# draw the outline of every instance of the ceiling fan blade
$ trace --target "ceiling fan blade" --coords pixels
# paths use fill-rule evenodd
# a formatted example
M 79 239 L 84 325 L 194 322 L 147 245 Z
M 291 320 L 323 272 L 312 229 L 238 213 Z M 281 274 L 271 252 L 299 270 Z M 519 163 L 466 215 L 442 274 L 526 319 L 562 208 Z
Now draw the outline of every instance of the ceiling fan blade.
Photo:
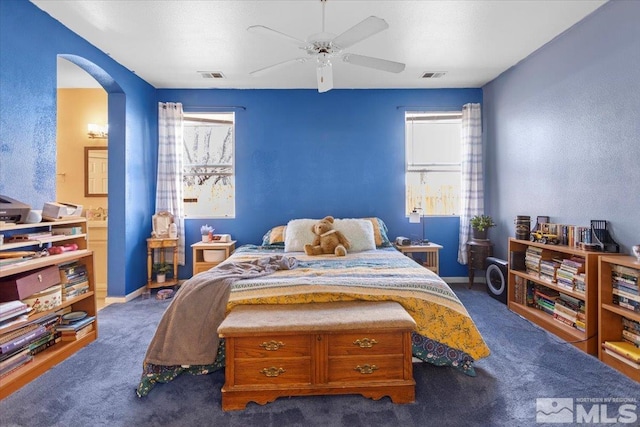
M 343 61 L 352 64 L 389 72 L 397 73 L 402 72 L 405 68 L 405 64 L 403 63 L 386 60 L 372 57 L 354 54 L 345 54 L 343 57 Z
M 247 28 L 247 31 L 261 36 L 265 36 L 282 40 L 286 40 L 287 42 L 292 43 L 296 45 L 301 48 L 305 48 L 308 44 L 307 42 L 268 27 L 260 25 L 255 25 Z
M 333 87 L 333 76 L 331 62 L 327 61 L 323 63 L 319 61 L 317 68 L 317 74 L 318 92 L 322 93 L 331 90 Z
M 347 48 L 362 40 L 388 28 L 389 26 L 385 20 L 374 16 L 370 16 L 346 31 L 332 39 L 332 44 L 341 49 Z
M 297 58 L 291 59 L 274 64 L 273 64 L 253 71 L 249 73 L 254 76 L 258 76 L 275 69 L 281 68 L 288 65 L 296 62 L 301 63 L 305 62 L 310 58 L 301 57 Z

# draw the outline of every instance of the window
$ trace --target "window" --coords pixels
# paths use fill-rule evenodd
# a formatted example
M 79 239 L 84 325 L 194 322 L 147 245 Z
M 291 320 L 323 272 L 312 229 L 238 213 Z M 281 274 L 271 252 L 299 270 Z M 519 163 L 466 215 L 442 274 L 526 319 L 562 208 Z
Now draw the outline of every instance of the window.
M 184 209 L 186 218 L 204 217 L 208 218 L 223 217 L 235 217 L 235 198 L 234 151 L 235 118 L 234 113 L 192 113 L 184 112 L 184 141 L 183 156 L 184 162 L 183 177 Z
M 405 210 L 407 215 L 416 208 L 424 215 L 456 215 L 460 213 L 461 201 L 460 193 L 461 181 L 461 112 L 407 112 L 405 116 L 406 190 L 406 203 Z

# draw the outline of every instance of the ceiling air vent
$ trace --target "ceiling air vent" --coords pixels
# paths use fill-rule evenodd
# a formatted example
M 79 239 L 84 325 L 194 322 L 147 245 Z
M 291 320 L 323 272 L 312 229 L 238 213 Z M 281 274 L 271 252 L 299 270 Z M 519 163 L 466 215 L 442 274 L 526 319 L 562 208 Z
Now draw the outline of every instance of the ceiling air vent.
M 201 74 L 202 78 L 209 79 L 224 79 L 224 75 L 220 72 L 214 71 L 198 71 L 199 74 Z
M 421 76 L 421 78 L 439 78 L 445 75 L 447 73 L 445 72 L 424 72 Z

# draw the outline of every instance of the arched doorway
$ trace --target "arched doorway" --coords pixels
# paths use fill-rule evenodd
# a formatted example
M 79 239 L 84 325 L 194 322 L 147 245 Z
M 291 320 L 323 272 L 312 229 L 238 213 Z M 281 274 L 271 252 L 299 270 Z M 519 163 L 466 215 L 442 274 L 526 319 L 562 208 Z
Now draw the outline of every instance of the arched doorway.
M 58 74 L 57 111 L 57 168 L 56 195 L 58 200 L 82 204 L 88 219 L 89 238 L 87 247 L 94 251 L 94 270 L 98 308 L 102 308 L 108 301 L 109 239 L 109 203 L 110 199 L 108 187 L 109 166 L 110 140 L 109 136 L 99 132 L 90 132 L 89 124 L 107 129 L 110 122 L 109 112 L 113 108 L 122 113 L 115 116 L 119 119 L 124 116 L 124 96 L 115 96 L 112 102 L 112 94 L 122 94 L 121 89 L 103 70 L 83 58 L 73 55 L 59 55 L 57 63 Z M 86 173 L 93 163 L 92 153 L 98 153 L 107 167 L 104 171 L 105 189 L 95 192 Z M 117 123 L 117 128 L 122 128 L 123 123 Z M 115 140 L 122 141 L 121 133 Z

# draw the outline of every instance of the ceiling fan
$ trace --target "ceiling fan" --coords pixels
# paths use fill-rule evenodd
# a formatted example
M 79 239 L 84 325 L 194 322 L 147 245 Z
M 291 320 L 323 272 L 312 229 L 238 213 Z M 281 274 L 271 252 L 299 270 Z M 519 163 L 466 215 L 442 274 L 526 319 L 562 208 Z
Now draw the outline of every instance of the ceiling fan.
M 340 58 L 347 63 L 389 72 L 398 73 L 405 69 L 405 64 L 383 59 L 343 52 L 347 48 L 390 27 L 385 20 L 374 16 L 369 17 L 337 36 L 325 31 L 325 8 L 326 0 L 321 0 L 322 6 L 322 32 L 309 36 L 306 40 L 302 40 L 262 25 L 248 26 L 247 31 L 260 35 L 278 38 L 294 44 L 306 52 L 307 56 L 300 57 L 291 59 L 253 71 L 249 74 L 256 75 L 297 62 L 303 63 L 315 57 L 317 64 L 316 68 L 318 92 L 326 92 L 333 88 L 332 58 Z

